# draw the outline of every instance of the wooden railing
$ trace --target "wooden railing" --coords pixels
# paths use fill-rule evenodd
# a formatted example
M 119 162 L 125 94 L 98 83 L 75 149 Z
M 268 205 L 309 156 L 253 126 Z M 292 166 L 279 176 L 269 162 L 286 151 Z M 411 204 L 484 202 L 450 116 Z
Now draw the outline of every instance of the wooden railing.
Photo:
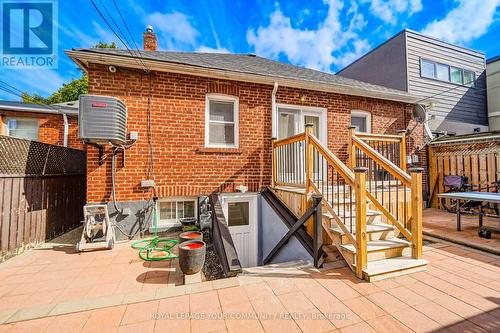
M 422 210 L 421 173 L 414 169 L 409 175 L 400 167 L 363 140 L 368 138 L 373 143 L 383 137 L 357 135 L 352 130 L 349 141 L 349 167 L 345 164 L 313 135 L 311 126 L 306 125 L 306 132 L 278 141 L 273 141 L 272 147 L 273 165 L 273 187 L 282 186 L 305 189 L 305 198 L 309 198 L 314 194 L 322 195 L 323 207 L 343 232 L 349 241 L 356 249 L 356 275 L 361 278 L 367 265 L 367 249 L 366 218 L 367 202 L 371 202 L 376 209 L 382 212 L 388 222 L 396 226 L 402 235 L 412 242 L 412 256 L 420 259 L 422 249 L 421 222 Z M 404 151 L 405 142 L 403 136 L 385 136 L 384 140 L 400 146 L 391 148 L 398 153 L 399 163 L 405 168 Z M 380 170 L 384 172 L 386 179 L 375 177 Z M 323 226 L 327 231 L 331 227 L 324 219 Z M 411 202 L 409 207 L 406 202 Z
M 400 135 L 375 134 L 369 133 L 363 133 L 355 132 L 355 127 L 349 127 L 349 138 L 355 136 L 360 139 L 389 160 L 395 165 L 405 171 L 406 171 L 406 138 L 405 131 L 402 131 Z M 364 156 L 360 154 L 355 154 L 350 138 L 349 140 L 349 148 L 350 156 L 354 156 L 355 158 L 349 160 L 349 165 L 352 169 L 356 164 L 360 164 Z
M 366 141 L 366 137 L 372 139 L 373 135 L 355 133 L 351 129 L 349 141 L 349 163 L 352 168 L 362 167 L 367 169 L 366 178 L 367 189 L 366 196 L 376 209 L 383 213 L 388 223 L 394 225 L 405 238 L 412 243 L 412 258 L 421 258 L 422 249 L 422 170 L 417 168 L 408 169 L 410 175 L 403 169 L 406 165 L 404 157 L 399 160 L 404 167 L 400 167 Z M 396 140 L 396 136 L 386 136 L 377 137 Z M 402 137 L 399 142 L 403 145 L 405 141 Z
M 364 173 L 355 173 L 351 170 L 313 135 L 311 126 L 306 126 L 306 132 L 283 140 L 273 142 L 273 186 L 286 186 L 300 188 L 305 188 L 305 197 L 309 198 L 315 194 L 322 195 L 322 202 L 327 214 L 334 220 L 349 240 L 356 248 L 356 275 L 362 279 L 362 270 L 367 267 L 366 243 L 367 239 L 366 230 L 366 205 L 356 205 L 356 202 L 366 202 L 365 192 Z M 329 230 L 331 226 L 323 219 L 322 223 L 324 229 Z M 351 213 L 356 210 L 356 214 Z

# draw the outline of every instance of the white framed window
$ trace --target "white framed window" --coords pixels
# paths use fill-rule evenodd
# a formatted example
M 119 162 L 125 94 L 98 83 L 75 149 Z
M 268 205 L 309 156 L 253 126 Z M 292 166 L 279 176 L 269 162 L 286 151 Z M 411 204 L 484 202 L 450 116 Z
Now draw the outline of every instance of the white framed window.
M 205 147 L 226 148 L 239 148 L 239 98 L 232 96 L 217 94 L 206 94 L 206 110 L 205 133 Z
M 197 218 L 197 198 L 181 197 L 179 198 L 174 198 L 160 199 L 158 202 L 158 214 L 159 218 L 158 225 L 159 227 L 170 226 L 180 226 L 180 219 L 192 217 Z
M 359 110 L 352 110 L 351 113 L 351 125 L 356 127 L 356 131 L 359 132 L 371 133 L 371 113 L 367 111 Z
M 425 59 L 421 58 L 421 62 L 420 71 L 421 77 L 429 78 L 461 85 L 470 86 L 474 87 L 476 78 L 475 73 L 472 71 L 448 65 Z
M 38 141 L 39 137 L 38 135 L 39 131 L 39 123 L 38 119 L 34 118 L 6 117 L 6 132 L 7 136 L 36 141 Z

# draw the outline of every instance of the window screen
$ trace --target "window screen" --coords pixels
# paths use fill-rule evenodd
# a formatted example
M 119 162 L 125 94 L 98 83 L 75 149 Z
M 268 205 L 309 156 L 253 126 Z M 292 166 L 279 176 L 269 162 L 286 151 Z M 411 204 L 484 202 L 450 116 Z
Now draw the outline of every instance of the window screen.
M 431 78 L 435 78 L 435 70 L 434 63 L 431 62 L 426 60 L 422 60 L 421 65 L 421 75 L 425 77 Z
M 351 116 L 351 125 L 356 127 L 356 131 L 359 132 L 367 132 L 367 119 L 366 117 L 358 116 Z

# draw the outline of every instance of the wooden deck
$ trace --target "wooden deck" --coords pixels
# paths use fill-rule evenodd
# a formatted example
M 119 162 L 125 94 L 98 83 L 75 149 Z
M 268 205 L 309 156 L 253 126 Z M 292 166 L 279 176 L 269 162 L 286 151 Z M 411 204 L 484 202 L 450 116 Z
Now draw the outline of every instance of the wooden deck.
M 433 208 L 424 210 L 423 227 L 424 235 L 435 236 L 447 240 L 456 242 L 467 246 L 484 249 L 493 253 L 500 254 L 500 234 L 493 234 L 491 239 L 480 238 L 478 235 L 478 216 L 466 215 L 462 215 L 462 231 L 456 231 L 456 215 L 445 211 Z M 484 217 L 484 226 L 498 226 L 498 219 L 489 217 Z

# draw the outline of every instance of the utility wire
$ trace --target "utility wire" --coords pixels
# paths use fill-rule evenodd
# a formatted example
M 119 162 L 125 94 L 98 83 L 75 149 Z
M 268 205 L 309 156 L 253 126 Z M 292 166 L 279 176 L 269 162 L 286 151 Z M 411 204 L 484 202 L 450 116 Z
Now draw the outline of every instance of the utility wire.
M 112 0 L 116 10 L 118 13 L 130 37 L 134 45 L 138 55 L 139 55 L 139 59 L 143 65 L 145 68 L 146 66 L 148 73 L 150 70 L 150 69 L 142 58 L 141 56 L 141 52 L 139 49 L 138 45 L 135 40 L 122 14 L 120 9 L 115 0 Z

